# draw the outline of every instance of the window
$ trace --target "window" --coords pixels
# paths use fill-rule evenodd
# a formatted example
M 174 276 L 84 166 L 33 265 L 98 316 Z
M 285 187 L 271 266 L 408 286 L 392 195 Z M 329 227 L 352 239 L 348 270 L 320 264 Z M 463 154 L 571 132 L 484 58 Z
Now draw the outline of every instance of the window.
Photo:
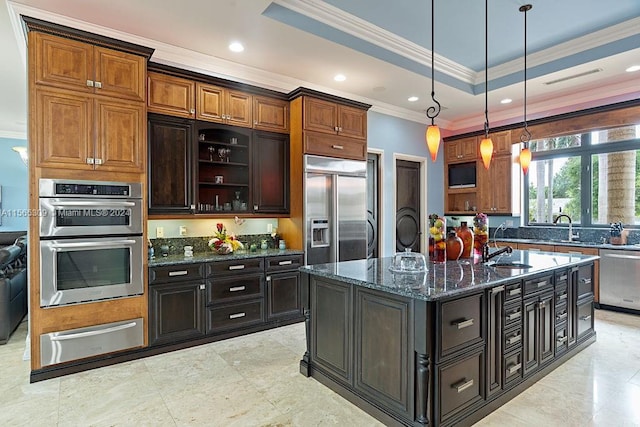
M 524 179 L 525 209 L 528 214 L 527 225 L 550 224 L 559 214 L 568 214 L 574 223 L 578 223 L 584 226 L 603 226 L 613 222 L 621 222 L 626 225 L 640 225 L 640 125 L 633 125 L 600 131 L 531 141 L 530 146 L 533 156 L 529 171 Z

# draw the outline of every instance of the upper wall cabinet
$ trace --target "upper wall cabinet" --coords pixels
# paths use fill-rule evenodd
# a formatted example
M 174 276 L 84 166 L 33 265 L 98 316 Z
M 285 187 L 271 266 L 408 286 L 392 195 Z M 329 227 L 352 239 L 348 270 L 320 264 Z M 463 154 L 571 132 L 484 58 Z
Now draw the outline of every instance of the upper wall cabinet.
M 289 133 L 289 102 L 285 100 L 281 100 L 262 96 L 253 96 L 253 129 L 284 133 Z
M 245 93 L 216 86 L 197 82 L 196 85 L 196 118 L 200 120 L 226 124 L 243 127 L 252 127 L 252 96 Z
M 452 141 L 449 141 L 444 144 L 445 148 L 445 161 L 448 163 L 453 163 L 475 161 L 477 158 L 477 140 L 475 136 Z
M 145 101 L 145 86 L 146 62 L 144 57 L 65 38 L 42 33 L 34 33 L 35 59 L 35 84 L 47 85 L 106 96 L 139 101 Z
M 195 118 L 195 83 L 191 80 L 150 71 L 148 74 L 148 91 L 147 108 L 149 112 L 153 112 L 186 118 Z
M 494 155 L 511 155 L 512 144 L 511 141 L 511 131 L 506 131 L 498 132 L 490 134 L 494 147 Z
M 366 132 L 367 122 L 366 120 L 367 110 L 359 109 L 337 103 L 305 96 L 303 111 L 304 109 L 303 126 L 306 130 L 366 140 Z

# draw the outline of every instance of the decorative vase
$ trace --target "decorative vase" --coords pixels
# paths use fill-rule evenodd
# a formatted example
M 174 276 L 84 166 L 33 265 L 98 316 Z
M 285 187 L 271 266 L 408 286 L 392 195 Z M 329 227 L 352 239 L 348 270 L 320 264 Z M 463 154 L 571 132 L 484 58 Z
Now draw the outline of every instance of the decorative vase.
M 233 251 L 233 246 L 229 243 L 224 243 L 220 245 L 216 250 L 217 253 L 223 255 L 231 254 Z
M 463 250 L 460 258 L 468 258 L 472 257 L 472 250 L 474 246 L 474 234 L 472 230 L 467 226 L 467 222 L 463 221 L 460 226 L 456 230 L 456 235 L 462 240 L 463 244 Z
M 447 260 L 452 260 L 454 261 L 459 259 L 463 252 L 463 242 L 461 238 L 455 235 L 457 234 L 453 231 L 450 231 L 446 240 L 446 256 Z
M 482 213 L 477 213 L 474 218 L 474 253 L 478 256 L 482 256 L 483 249 L 484 245 L 488 243 L 488 218 L 486 214 Z

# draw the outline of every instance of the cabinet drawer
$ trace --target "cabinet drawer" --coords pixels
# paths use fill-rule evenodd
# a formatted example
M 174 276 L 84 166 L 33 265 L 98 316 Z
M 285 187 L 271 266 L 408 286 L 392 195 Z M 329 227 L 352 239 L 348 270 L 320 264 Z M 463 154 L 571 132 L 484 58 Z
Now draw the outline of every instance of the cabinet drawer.
M 568 281 L 569 273 L 565 270 L 561 271 L 556 271 L 555 273 L 555 277 L 556 291 L 558 287 L 559 286 L 566 285 Z
M 479 352 L 446 367 L 439 368 L 440 408 L 440 416 L 441 420 L 445 420 L 455 413 L 476 402 L 483 399 L 481 378 L 483 373 L 483 353 Z
M 516 350 L 522 347 L 522 331 L 520 325 L 519 325 L 514 328 L 504 331 L 504 348 L 506 353 Z
M 239 299 L 262 296 L 263 290 L 263 274 L 255 274 L 253 275 L 244 275 L 236 277 L 230 277 L 222 279 L 210 279 L 207 288 L 207 296 L 206 305 L 222 303 Z
M 523 352 L 519 351 L 509 355 L 504 356 L 504 380 L 505 384 L 520 378 L 522 377 L 522 353 Z
M 260 257 L 261 258 L 253 258 L 224 261 L 218 261 L 207 264 L 207 275 L 212 276 L 219 276 L 242 273 L 243 274 L 247 273 L 264 272 L 264 258 Z
M 588 333 L 593 330 L 594 324 L 594 314 L 593 299 L 589 299 L 588 301 L 581 303 L 577 306 L 577 339 L 579 339 L 584 335 Z
M 238 304 L 228 305 L 221 307 L 211 307 L 207 308 L 207 325 L 206 332 L 209 333 L 221 330 L 245 326 L 252 324 L 261 323 L 263 319 L 263 304 L 262 300 L 257 300 Z
M 555 322 L 556 326 L 568 320 L 568 310 L 567 308 L 568 306 L 565 301 L 564 303 L 558 304 L 556 305 L 555 312 Z
M 178 265 L 154 267 L 149 268 L 149 279 L 148 277 L 149 284 L 172 282 L 179 281 L 186 281 L 200 279 L 203 277 L 203 264 L 182 264 Z
M 592 264 L 580 266 L 578 270 L 577 287 L 577 300 L 585 296 L 593 293 L 593 285 L 592 281 L 593 275 L 592 268 Z
M 562 305 L 566 305 L 568 302 L 568 289 L 566 285 L 560 287 L 556 286 L 555 295 L 555 300 L 556 306 Z
M 522 319 L 522 306 L 519 304 L 512 305 L 505 305 L 504 310 L 504 323 L 506 327 L 513 325 L 520 324 Z
M 550 276 L 542 276 L 534 279 L 528 280 L 524 282 L 524 294 L 529 295 L 545 291 L 553 288 L 553 276 L 549 275 Z
M 522 295 L 521 283 L 520 282 L 516 282 L 516 283 L 507 284 L 505 287 L 505 300 L 506 302 L 518 300 Z
M 274 272 L 290 270 L 298 270 L 298 268 L 302 266 L 303 260 L 303 255 L 284 255 L 286 256 L 266 257 L 265 260 L 265 270 L 268 272 Z
M 481 318 L 482 294 L 478 294 L 446 302 L 441 305 L 441 329 L 440 333 L 441 341 L 441 355 L 444 356 L 476 341 L 481 340 Z
M 359 140 L 346 137 L 336 136 L 308 131 L 304 131 L 304 153 L 341 158 L 360 160 L 365 160 L 367 151 L 366 140 Z
M 560 354 L 568 350 L 568 341 L 567 326 L 566 324 L 563 326 L 555 329 L 555 351 L 556 355 Z

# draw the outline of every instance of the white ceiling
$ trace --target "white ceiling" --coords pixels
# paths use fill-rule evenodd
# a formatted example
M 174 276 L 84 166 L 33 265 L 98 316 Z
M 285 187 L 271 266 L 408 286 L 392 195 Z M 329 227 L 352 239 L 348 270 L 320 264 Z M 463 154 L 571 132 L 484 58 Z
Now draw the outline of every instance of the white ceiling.
M 431 104 L 430 2 L 426 0 L 249 0 L 18 0 L 5 2 L 0 9 L 0 47 L 4 55 L 0 71 L 0 137 L 24 137 L 26 133 L 26 83 L 24 35 L 18 18 L 21 14 L 144 45 L 156 50 L 151 60 L 284 92 L 302 86 L 373 104 L 372 110 L 426 123 L 425 110 Z M 640 64 L 640 0 L 621 0 L 604 3 L 599 0 L 537 0 L 528 14 L 528 119 L 532 119 L 568 111 L 640 97 L 640 72 L 625 73 L 626 67 Z M 454 133 L 482 128 L 484 103 L 484 3 L 478 0 L 436 0 L 435 52 L 436 96 L 444 108 L 437 121 Z M 523 15 L 517 8 L 526 1 L 491 0 L 489 43 L 489 117 L 492 126 L 523 121 Z M 603 71 L 551 85 L 543 83 L 595 69 Z M 246 45 L 243 53 L 231 53 L 226 46 L 235 39 Z M 337 72 L 345 74 L 348 80 L 338 83 L 332 79 Z M 406 99 L 413 94 L 421 99 L 413 104 Z M 513 98 L 512 104 L 500 105 L 500 99 Z

